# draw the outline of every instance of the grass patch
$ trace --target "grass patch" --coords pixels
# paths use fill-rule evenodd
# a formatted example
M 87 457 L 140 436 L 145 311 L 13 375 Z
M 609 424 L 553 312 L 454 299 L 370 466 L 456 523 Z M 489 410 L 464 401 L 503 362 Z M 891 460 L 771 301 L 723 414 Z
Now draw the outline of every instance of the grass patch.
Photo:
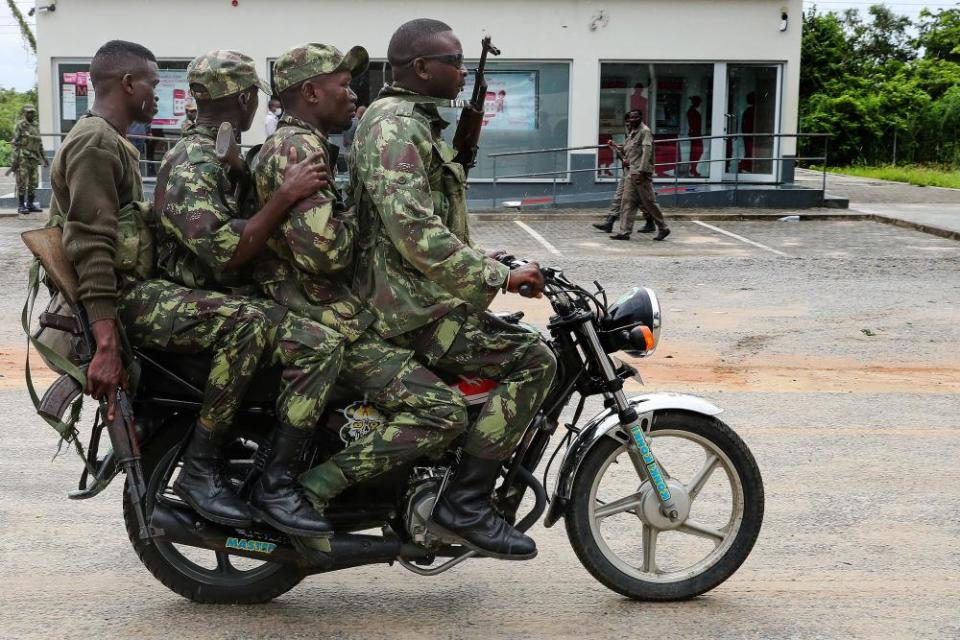
M 960 189 L 960 171 L 943 167 L 919 166 L 896 166 L 889 165 L 877 167 L 860 166 L 828 168 L 828 172 L 907 183 L 918 186 L 934 186 Z

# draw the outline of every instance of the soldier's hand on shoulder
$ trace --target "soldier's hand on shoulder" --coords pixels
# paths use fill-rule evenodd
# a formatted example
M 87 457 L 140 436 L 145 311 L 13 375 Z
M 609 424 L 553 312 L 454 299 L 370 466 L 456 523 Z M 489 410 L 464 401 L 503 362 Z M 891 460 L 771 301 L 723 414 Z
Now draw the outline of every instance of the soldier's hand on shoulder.
M 287 159 L 287 165 L 284 171 L 284 179 L 280 189 L 294 202 L 304 199 L 329 186 L 330 182 L 330 174 L 322 151 L 309 154 L 304 160 L 298 162 L 298 154 L 296 148 L 291 147 L 288 152 Z

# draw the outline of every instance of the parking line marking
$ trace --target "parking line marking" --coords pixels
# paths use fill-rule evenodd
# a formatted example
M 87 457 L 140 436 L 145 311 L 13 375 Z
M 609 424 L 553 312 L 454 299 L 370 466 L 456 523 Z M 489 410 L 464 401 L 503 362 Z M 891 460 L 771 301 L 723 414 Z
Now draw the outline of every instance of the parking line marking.
M 704 227 L 719 233 L 733 238 L 745 243 L 759 248 L 784 257 L 793 257 L 788 254 L 772 248 L 744 237 L 703 222 L 695 219 L 693 222 Z
M 563 256 L 562 252 L 557 249 L 541 235 L 533 229 L 521 221 L 515 220 L 514 222 L 523 229 L 551 253 L 557 256 Z

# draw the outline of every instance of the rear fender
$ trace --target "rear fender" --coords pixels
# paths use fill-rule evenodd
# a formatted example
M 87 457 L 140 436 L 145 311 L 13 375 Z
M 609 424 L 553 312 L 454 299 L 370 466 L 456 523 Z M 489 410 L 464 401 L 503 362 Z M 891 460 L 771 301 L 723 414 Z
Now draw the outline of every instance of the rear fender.
M 612 438 L 622 443 L 627 442 L 627 436 L 620 427 L 618 415 L 612 408 L 607 408 L 588 421 L 574 441 L 568 448 L 558 471 L 556 487 L 544 523 L 545 527 L 550 527 L 562 517 L 570 498 L 574 479 L 583 460 L 596 444 L 606 438 Z M 723 411 L 711 403 L 695 396 L 671 393 L 655 393 L 631 397 L 628 401 L 638 414 L 638 424 L 643 425 L 652 422 L 655 412 L 669 410 L 680 410 L 710 416 L 718 415 Z

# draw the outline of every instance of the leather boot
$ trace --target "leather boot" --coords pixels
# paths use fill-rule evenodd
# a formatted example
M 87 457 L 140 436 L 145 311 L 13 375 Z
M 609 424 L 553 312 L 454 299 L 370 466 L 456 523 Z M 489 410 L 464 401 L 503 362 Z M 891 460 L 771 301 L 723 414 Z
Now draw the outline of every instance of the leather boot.
M 29 191 L 26 204 L 28 212 L 42 212 L 42 208 L 37 206 L 35 200 L 35 194 Z
M 501 463 L 495 460 L 487 460 L 463 454 L 452 479 L 437 501 L 431 517 L 431 527 L 442 534 L 452 535 L 462 540 L 465 546 L 485 556 L 509 560 L 525 560 L 537 556 L 537 547 L 533 540 L 509 524 L 494 508 L 491 503 L 493 489 L 499 474 Z
M 630 240 L 630 232 L 620 233 L 614 235 L 608 236 L 612 239 L 626 241 Z
M 25 196 L 21 194 L 18 194 L 18 214 L 23 214 L 30 213 L 25 203 Z
M 248 526 L 253 522 L 248 505 L 235 492 L 223 474 L 223 462 L 220 449 L 222 441 L 221 436 L 197 424 L 182 456 L 183 465 L 173 488 L 174 492 L 204 518 L 216 523 L 236 527 Z
M 643 233 L 650 233 L 655 232 L 656 228 L 655 224 L 650 221 L 648 221 L 642 228 L 637 231 Z
M 655 241 L 663 241 L 671 232 L 669 228 L 662 228 L 659 232 L 654 238 Z
M 288 534 L 307 537 L 332 535 L 333 530 L 331 523 L 314 509 L 308 501 L 297 478 L 303 470 L 304 451 L 310 443 L 312 433 L 281 424 L 275 431 L 270 457 L 262 474 L 254 486 L 250 499 L 252 510 L 255 516 L 279 530 Z
M 611 233 L 613 229 L 613 222 L 610 220 L 602 223 L 595 223 L 591 226 L 603 232 L 607 233 Z

